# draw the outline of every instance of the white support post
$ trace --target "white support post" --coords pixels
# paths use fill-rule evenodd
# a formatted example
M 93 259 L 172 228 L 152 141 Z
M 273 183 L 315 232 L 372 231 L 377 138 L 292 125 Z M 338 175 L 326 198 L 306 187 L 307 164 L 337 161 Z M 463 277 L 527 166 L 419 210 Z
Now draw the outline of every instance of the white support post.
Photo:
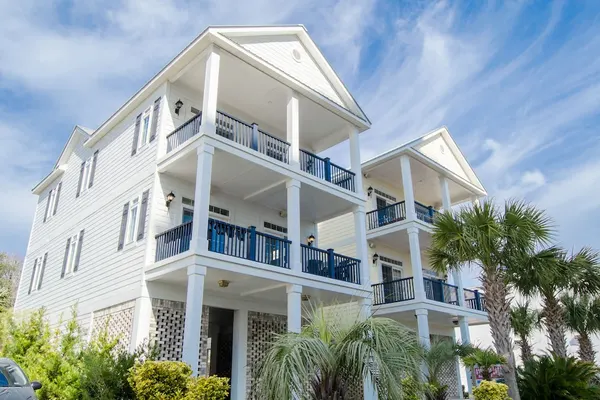
M 232 362 L 231 393 L 231 398 L 237 400 L 246 400 L 247 356 L 248 322 L 248 310 L 244 309 L 234 311 Z
M 291 166 L 299 166 L 299 156 L 300 152 L 299 139 L 299 102 L 298 93 L 292 90 L 290 90 L 288 94 L 287 105 L 287 140 L 290 145 L 290 157 L 289 162 Z
M 194 265 L 188 267 L 187 272 L 188 278 L 186 308 L 183 343 L 182 360 L 188 364 L 191 368 L 194 376 L 198 376 L 198 370 L 200 347 L 202 320 L 204 282 L 207 268 Z
M 460 307 L 465 307 L 465 302 L 464 287 L 461 276 L 460 272 L 456 270 L 455 269 L 452 273 L 452 274 L 454 285 L 456 285 L 458 289 L 457 288 L 458 303 Z
M 129 351 L 132 353 L 143 344 L 148 342 L 150 338 L 150 323 L 152 311 L 151 297 L 150 299 L 145 283 L 142 292 L 142 296 L 136 299 L 135 306 L 133 327 L 132 328 L 132 336 L 129 347 Z
M 448 211 L 452 212 L 451 201 L 448 182 L 447 178 L 444 176 L 440 175 L 439 177 L 441 194 L 442 196 L 442 206 L 445 212 Z
M 286 182 L 287 192 L 287 218 L 288 238 L 291 242 L 290 247 L 290 269 L 295 272 L 300 273 L 302 272 L 301 258 L 301 230 L 300 207 L 300 182 L 294 179 L 292 179 Z
M 195 203 L 192 228 L 192 247 L 196 252 L 208 249 L 208 237 L 207 239 L 210 198 L 211 186 L 212 164 L 214 152 L 214 147 L 206 144 L 203 144 L 197 148 L 197 167 L 195 193 Z
M 302 292 L 302 286 L 293 284 L 288 284 L 286 289 L 287 293 L 287 318 L 288 332 L 300 333 L 301 329 L 302 317 L 302 302 L 301 298 Z
M 423 276 L 421 254 L 419 236 L 419 228 L 412 226 L 407 228 L 407 231 L 409 239 L 410 254 L 413 276 L 413 282 L 415 295 L 415 299 L 423 302 L 426 298 Z
M 349 129 L 350 160 L 351 164 L 351 170 L 355 175 L 355 190 L 358 195 L 364 196 L 364 191 L 362 179 L 363 178 L 362 173 L 360 151 L 360 143 L 358 130 L 355 126 L 350 126 Z
M 470 344 L 471 342 L 470 336 L 469 325 L 466 317 L 459 317 L 459 324 L 461 335 L 461 340 L 462 344 Z M 467 384 L 468 392 L 472 394 L 473 385 L 472 376 L 472 372 L 470 368 L 466 368 Z
M 400 157 L 402 181 L 404 194 L 406 212 L 406 216 L 407 220 L 411 221 L 416 220 L 416 216 L 415 201 L 411 170 L 410 159 L 407 155 L 403 155 Z
M 360 281 L 361 285 L 370 289 L 371 285 L 370 274 L 369 252 L 366 237 L 366 214 L 364 205 L 356 206 L 353 211 L 354 218 L 356 257 L 361 260 Z
M 363 400 L 377 400 L 378 396 L 377 391 L 370 377 L 368 377 L 363 380 Z M 359 313 L 359 317 L 360 321 L 368 319 L 371 316 L 372 312 L 372 300 L 369 296 L 368 298 L 362 298 L 358 303 L 360 308 Z
M 461 371 L 460 358 L 457 356 L 455 359 L 455 365 L 457 378 L 458 390 L 459 390 L 458 397 L 460 399 L 464 399 L 463 392 L 462 387 L 463 389 L 463 384 L 462 380 Z M 453 328 L 452 331 L 452 339 L 454 343 L 458 344 L 458 342 L 455 328 Z
M 206 61 L 203 100 L 203 104 L 201 120 L 200 134 L 216 134 L 216 125 L 217 103 L 220 65 L 220 51 L 218 47 L 213 45 L 208 53 Z
M 417 318 L 417 324 L 419 340 L 422 346 L 429 349 L 431 345 L 430 340 L 430 334 L 428 320 L 428 309 L 418 309 L 414 311 Z

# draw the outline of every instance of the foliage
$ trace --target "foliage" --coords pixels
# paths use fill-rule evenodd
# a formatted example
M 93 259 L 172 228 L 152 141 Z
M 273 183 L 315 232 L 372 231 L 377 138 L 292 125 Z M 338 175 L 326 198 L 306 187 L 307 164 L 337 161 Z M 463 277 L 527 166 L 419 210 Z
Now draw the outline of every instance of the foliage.
M 432 341 L 430 347 L 423 352 L 423 356 L 424 362 L 427 367 L 428 373 L 427 379 L 428 383 L 437 387 L 441 387 L 439 380 L 440 373 L 450 365 L 453 365 L 456 361 L 456 357 L 463 357 L 473 353 L 475 350 L 474 346 L 458 344 L 450 340 L 444 340 L 438 339 Z
M 14 257 L 0 251 L 0 312 L 11 308 L 14 302 L 17 288 L 21 266 L 21 261 Z
M 148 361 L 136 364 L 132 370 L 128 380 L 135 394 L 137 400 L 178 400 L 183 398 L 187 392 L 187 388 L 192 372 L 191 368 L 185 362 L 167 361 Z
M 465 366 L 469 368 L 474 368 L 475 366 L 479 366 L 484 380 L 491 381 L 492 377 L 493 367 L 499 364 L 504 364 L 508 361 L 503 357 L 490 348 L 486 349 L 481 349 L 477 348 L 471 353 L 461 358 Z
M 519 387 L 524 400 L 583 400 L 600 398 L 600 388 L 591 383 L 600 370 L 591 363 L 579 361 L 572 357 L 565 358 L 553 355 L 551 356 L 544 356 L 525 363 L 519 374 Z
M 565 310 L 565 322 L 567 327 L 572 331 L 577 333 L 579 337 L 579 356 L 582 361 L 594 362 L 595 358 L 595 354 L 591 338 L 595 334 L 600 333 L 600 298 L 593 299 L 585 295 L 581 296 L 564 295 L 561 300 Z
M 509 393 L 514 400 L 520 400 L 516 379 L 516 369 L 513 352 L 513 342 L 511 335 L 509 278 L 524 257 L 534 252 L 540 245 L 544 245 L 551 239 L 553 232 L 549 219 L 543 212 L 525 203 L 513 201 L 506 202 L 503 209 L 497 206 L 490 200 L 469 208 L 465 208 L 453 214 L 449 212 L 437 215 L 434 221 L 434 228 L 431 247 L 428 252 L 431 264 L 436 271 L 458 270 L 465 264 L 480 266 L 481 272 L 480 279 L 485 292 L 485 297 L 492 337 L 497 351 L 508 359 L 504 369 L 505 378 L 509 388 Z
M 408 377 L 403 379 L 401 383 L 402 385 L 402 394 L 403 392 L 402 400 L 421 400 L 421 395 L 425 390 L 422 384 L 412 377 Z
M 188 384 L 188 391 L 184 400 L 223 400 L 227 399 L 230 387 L 228 378 L 222 378 L 214 376 L 206 377 L 192 378 Z
M 503 384 L 494 382 L 486 381 L 482 381 L 479 387 L 473 389 L 473 393 L 475 400 L 511 400 L 508 396 L 508 386 Z
M 517 342 L 521 350 L 521 358 L 523 362 L 530 360 L 533 356 L 532 349 L 529 338 L 539 325 L 540 321 L 540 315 L 538 311 L 530 309 L 528 301 L 524 303 L 519 303 L 511 309 L 511 322 L 515 335 L 519 338 Z
M 258 368 L 257 384 L 255 388 L 258 396 L 268 400 L 288 400 L 301 394 L 301 399 L 346 399 L 349 388 L 369 377 L 379 393 L 384 393 L 390 398 L 402 398 L 402 379 L 408 376 L 416 377 L 419 373 L 421 351 L 416 335 L 397 322 L 387 318 L 369 318 L 361 320 L 358 315 L 354 316 L 349 313 L 337 313 L 335 317 L 322 306 L 309 313 L 308 321 L 300 333 L 288 333 L 276 336 Z

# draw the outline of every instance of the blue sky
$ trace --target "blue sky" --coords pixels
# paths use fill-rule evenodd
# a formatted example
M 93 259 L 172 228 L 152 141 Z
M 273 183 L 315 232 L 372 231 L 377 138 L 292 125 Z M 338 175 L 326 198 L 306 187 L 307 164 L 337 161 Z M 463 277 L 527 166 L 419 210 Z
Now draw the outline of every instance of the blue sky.
M 547 210 L 561 229 L 556 241 L 569 248 L 589 245 L 600 248 L 597 212 L 600 208 L 600 137 L 596 127 L 600 114 L 600 3 L 578 2 L 513 1 L 508 3 L 352 0 L 218 1 L 140 0 L 75 2 L 69 1 L 0 0 L 0 183 L 5 201 L 0 210 L 0 250 L 24 256 L 36 200 L 29 190 L 50 171 L 75 123 L 95 128 L 209 24 L 246 24 L 303 23 L 374 123 L 373 128 L 362 137 L 363 158 L 367 158 L 442 125 L 446 125 L 474 167 L 489 193 L 498 199 L 521 196 Z

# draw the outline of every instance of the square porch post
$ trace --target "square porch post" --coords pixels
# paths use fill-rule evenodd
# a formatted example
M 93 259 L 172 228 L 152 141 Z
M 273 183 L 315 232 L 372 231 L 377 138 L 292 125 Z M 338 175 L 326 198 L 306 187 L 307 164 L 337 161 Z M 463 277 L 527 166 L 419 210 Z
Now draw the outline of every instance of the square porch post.
M 193 376 L 198 376 L 198 370 L 202 321 L 204 282 L 207 268 L 196 265 L 188 266 L 187 272 L 188 280 L 187 289 L 186 312 L 185 316 L 182 361 L 186 362 L 192 369 Z

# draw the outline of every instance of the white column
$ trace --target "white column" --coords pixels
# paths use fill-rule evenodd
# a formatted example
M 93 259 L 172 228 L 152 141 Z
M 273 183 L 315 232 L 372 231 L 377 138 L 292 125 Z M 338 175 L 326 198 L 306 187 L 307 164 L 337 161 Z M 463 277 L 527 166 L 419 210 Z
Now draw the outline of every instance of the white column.
M 195 189 L 195 203 L 192 228 L 192 246 L 196 251 L 208 249 L 208 242 L 207 238 L 210 196 L 211 186 L 212 164 L 214 152 L 214 147 L 203 143 L 202 145 L 197 148 L 197 167 Z
M 417 318 L 417 324 L 419 340 L 424 347 L 429 348 L 430 346 L 430 336 L 428 320 L 428 309 L 418 309 L 414 311 Z
M 300 244 L 302 243 L 301 232 L 300 207 L 300 182 L 294 179 L 292 179 L 286 182 L 287 192 L 287 218 L 288 238 L 291 242 L 290 247 L 290 270 L 301 273 L 302 269 L 301 260 L 301 248 Z
M 358 129 L 353 126 L 348 127 L 349 133 L 350 157 L 351 166 L 351 170 L 355 175 L 355 189 L 357 194 L 364 197 L 364 191 L 362 179 L 363 178 L 362 173 L 360 151 L 360 143 Z
M 150 330 L 150 323 L 152 312 L 151 298 L 148 295 L 147 290 L 143 291 L 142 297 L 137 298 L 135 303 L 134 320 L 132 330 L 132 336 L 129 347 L 129 351 L 132 353 L 145 342 L 149 342 Z
M 203 97 L 203 101 L 200 132 L 210 134 L 216 134 L 216 122 L 217 104 L 219 77 L 220 61 L 220 51 L 218 47 L 212 45 L 207 57 L 205 69 L 205 76 Z
M 463 384 L 461 374 L 461 369 L 460 358 L 457 356 L 455 359 L 455 366 L 457 377 L 457 381 L 459 392 L 458 397 L 459 399 L 463 399 L 463 393 L 462 386 Z M 452 339 L 454 343 L 458 343 L 455 327 L 452 330 Z
M 301 298 L 302 292 L 302 286 L 293 284 L 287 284 L 287 316 L 288 332 L 300 333 L 301 329 L 302 317 L 302 302 Z
M 440 185 L 440 189 L 442 196 L 442 204 L 444 211 L 452 211 L 451 205 L 451 201 L 448 182 L 447 178 L 444 176 L 440 175 L 439 177 Z
M 231 393 L 231 398 L 237 400 L 246 400 L 247 356 L 248 310 L 244 309 L 234 311 L 233 335 L 232 364 Z
M 403 154 L 400 158 L 402 179 L 406 211 L 407 220 L 415 220 L 416 218 L 415 201 L 411 170 L 410 162 L 410 158 Z
M 372 300 L 369 296 L 369 298 L 363 298 L 358 301 L 358 304 L 360 308 L 359 312 L 359 316 L 360 320 L 365 320 L 371 317 L 372 311 Z M 363 382 L 363 395 L 364 400 L 377 400 L 378 398 L 377 391 L 371 379 L 368 376 Z
M 471 342 L 470 336 L 469 325 L 466 317 L 459 317 L 459 324 L 461 335 L 461 342 L 464 344 L 470 344 Z M 472 394 L 472 372 L 470 368 L 466 368 L 467 384 L 468 392 Z
M 472 204 L 474 205 L 478 205 L 478 206 L 480 205 L 480 201 L 478 197 L 476 196 L 472 196 L 471 199 Z
M 423 277 L 421 254 L 419 238 L 419 229 L 413 226 L 407 228 L 408 237 L 409 237 L 410 254 L 413 276 L 413 282 L 415 294 L 415 299 L 422 301 L 426 299 Z
M 362 204 L 361 206 L 355 206 L 353 212 L 354 218 L 356 257 L 361 260 L 361 269 L 360 273 L 361 285 L 370 288 L 371 283 L 370 280 L 370 267 L 371 263 L 369 259 L 369 254 L 366 236 L 366 215 L 365 208 Z
M 454 270 L 453 269 L 452 274 L 454 284 L 458 287 L 457 291 L 458 301 L 459 306 L 463 307 L 465 306 L 465 302 L 464 287 L 461 276 L 460 271 Z
M 194 376 L 197 376 L 198 372 L 201 332 L 204 283 L 207 268 L 194 265 L 188 267 L 187 271 L 188 279 L 187 292 L 186 309 L 183 344 L 182 361 L 186 362 L 191 367 Z
M 288 94 L 287 105 L 287 140 L 290 145 L 290 165 L 295 166 L 299 165 L 299 102 L 298 93 L 292 90 L 290 90 Z

